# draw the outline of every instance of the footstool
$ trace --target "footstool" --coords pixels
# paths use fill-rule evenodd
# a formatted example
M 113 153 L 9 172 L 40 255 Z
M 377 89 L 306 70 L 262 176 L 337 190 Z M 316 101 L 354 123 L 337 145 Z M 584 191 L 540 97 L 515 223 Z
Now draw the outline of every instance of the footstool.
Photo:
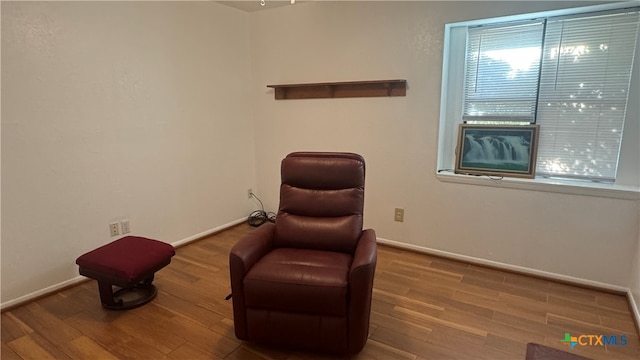
M 98 281 L 99 291 L 102 306 L 108 309 L 123 310 L 138 307 L 152 300 L 157 295 L 157 289 L 152 283 L 155 272 L 168 265 L 171 261 L 171 257 L 175 255 L 175 251 L 172 245 L 156 240 L 134 236 L 127 236 L 100 247 L 84 254 L 76 259 L 80 274 Z M 121 288 L 114 292 L 113 285 Z

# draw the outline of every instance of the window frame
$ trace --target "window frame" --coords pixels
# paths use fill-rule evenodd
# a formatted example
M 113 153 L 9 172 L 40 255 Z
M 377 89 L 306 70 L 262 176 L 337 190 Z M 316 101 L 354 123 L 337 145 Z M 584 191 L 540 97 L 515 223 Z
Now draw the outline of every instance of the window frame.
M 637 102 L 629 101 L 620 153 L 618 176 L 614 183 L 601 183 L 582 180 L 547 178 L 524 179 L 504 178 L 499 180 L 452 173 L 455 160 L 455 148 L 457 141 L 457 127 L 462 121 L 462 108 L 464 93 L 464 72 L 466 48 L 466 32 L 467 27 L 504 22 L 511 22 L 544 17 L 554 17 L 628 8 L 638 6 L 637 2 L 633 1 L 540 12 L 445 24 L 444 38 L 440 111 L 436 176 L 440 181 L 468 184 L 585 195 L 639 200 L 640 196 L 640 151 L 637 151 L 640 146 L 640 107 Z M 640 43 L 636 47 L 635 61 L 633 66 L 629 99 L 640 98 L 639 82 L 640 70 Z

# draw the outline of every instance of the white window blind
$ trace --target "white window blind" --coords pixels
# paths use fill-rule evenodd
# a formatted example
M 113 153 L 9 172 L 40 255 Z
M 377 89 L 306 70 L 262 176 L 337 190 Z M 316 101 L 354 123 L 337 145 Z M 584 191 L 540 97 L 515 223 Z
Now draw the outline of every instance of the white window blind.
M 544 52 L 540 77 L 537 122 L 540 126 L 537 168 L 538 175 L 572 177 L 604 181 L 615 180 L 637 37 L 639 17 L 639 11 L 627 11 L 622 13 L 593 14 L 579 17 L 549 18 L 546 26 Z
M 468 122 L 481 121 L 535 122 L 538 83 L 544 26 L 541 20 L 496 25 L 472 27 L 468 29 L 464 94 L 463 120 Z

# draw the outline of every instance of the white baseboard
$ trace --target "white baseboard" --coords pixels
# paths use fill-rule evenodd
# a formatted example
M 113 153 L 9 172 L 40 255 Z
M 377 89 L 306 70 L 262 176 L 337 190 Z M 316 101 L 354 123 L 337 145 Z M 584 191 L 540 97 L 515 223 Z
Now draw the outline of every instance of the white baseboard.
M 630 307 L 635 319 L 635 323 L 636 327 L 640 337 L 640 310 L 631 290 L 632 289 L 628 289 L 627 296 L 629 304 Z
M 77 276 L 73 278 L 62 282 L 36 291 L 2 303 L 0 305 L 0 310 L 3 311 L 8 308 L 24 304 L 33 300 L 56 292 L 63 289 L 80 283 L 87 280 L 87 278 L 83 276 Z
M 381 238 L 377 238 L 377 241 L 382 244 L 386 244 L 394 247 L 437 256 L 465 262 L 480 265 L 502 269 L 513 272 L 569 283 L 623 294 L 627 294 L 630 290 L 625 287 L 594 281 L 565 275 L 545 271 L 514 265 L 453 253 L 395 241 Z
M 83 276 L 78 276 L 64 281 L 16 298 L 7 301 L 0 304 L 0 311 L 27 303 L 41 297 L 52 294 L 63 289 L 80 283 L 87 280 L 87 278 Z M 243 218 L 219 226 L 178 241 L 171 243 L 172 246 L 176 247 L 181 246 L 202 238 L 216 233 L 239 224 L 247 220 Z
M 640 334 L 640 311 L 630 288 L 579 278 L 524 267 L 463 255 L 448 252 L 395 241 L 382 238 L 376 238 L 379 243 L 384 244 L 398 248 L 441 257 L 448 258 L 473 264 L 482 265 L 505 270 L 548 279 L 597 289 L 601 289 L 605 291 L 611 291 L 626 295 L 628 303 L 638 331 Z
M 247 221 L 246 217 L 241 219 L 238 219 L 228 223 L 219 226 L 194 235 L 189 237 L 172 243 L 171 246 L 178 247 L 211 235 Z
M 636 322 L 637 327 L 640 327 L 640 311 L 631 291 L 629 288 L 563 275 L 544 271 L 487 260 L 448 252 L 395 241 L 377 237 L 377 241 L 382 244 L 386 244 L 394 247 L 452 259 L 480 265 L 488 266 L 550 279 L 616 292 L 625 293 Z M 5 309 L 23 304 L 33 300 L 37 298 L 51 294 L 63 289 L 80 283 L 88 279 L 83 276 L 76 276 L 76 277 L 5 302 L 0 304 L 1 312 Z M 177 247 L 181 246 L 232 227 L 247 220 L 243 218 L 219 226 L 189 237 L 172 243 L 172 246 Z

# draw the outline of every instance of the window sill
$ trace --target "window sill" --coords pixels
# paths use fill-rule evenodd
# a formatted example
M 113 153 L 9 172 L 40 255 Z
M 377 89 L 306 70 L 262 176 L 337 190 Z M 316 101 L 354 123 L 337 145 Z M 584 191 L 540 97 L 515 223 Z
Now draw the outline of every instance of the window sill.
M 534 179 L 504 178 L 499 180 L 495 179 L 491 179 L 485 176 L 478 176 L 440 172 L 435 175 L 440 181 L 463 184 L 486 186 L 546 192 L 611 198 L 629 200 L 640 200 L 640 188 L 632 186 L 609 184 L 586 182 L 580 182 L 556 179 L 538 178 Z

